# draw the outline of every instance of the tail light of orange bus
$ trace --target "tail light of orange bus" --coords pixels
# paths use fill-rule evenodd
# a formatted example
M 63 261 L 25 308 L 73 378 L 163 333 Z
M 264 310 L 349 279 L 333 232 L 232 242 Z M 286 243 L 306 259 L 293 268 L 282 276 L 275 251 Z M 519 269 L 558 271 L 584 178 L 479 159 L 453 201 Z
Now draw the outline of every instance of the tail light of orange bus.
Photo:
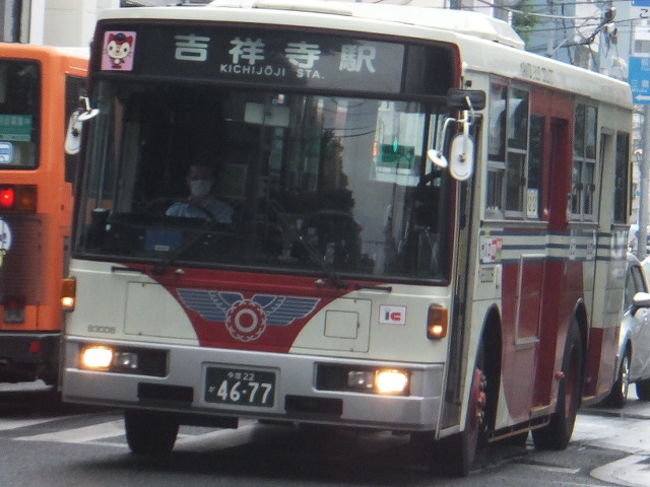
M 15 185 L 0 185 L 0 210 L 34 212 L 36 211 L 37 195 L 37 190 L 35 185 Z

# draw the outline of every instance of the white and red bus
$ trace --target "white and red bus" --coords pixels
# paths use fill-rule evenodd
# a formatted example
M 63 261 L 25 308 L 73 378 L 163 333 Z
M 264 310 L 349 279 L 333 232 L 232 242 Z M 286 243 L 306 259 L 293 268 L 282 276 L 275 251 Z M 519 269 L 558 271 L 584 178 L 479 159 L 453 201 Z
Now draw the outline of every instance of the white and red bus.
M 15 382 L 42 379 L 49 384 L 57 383 L 59 364 L 59 347 L 63 317 L 60 302 L 61 280 L 67 273 L 66 269 L 73 207 L 73 186 L 78 156 L 78 137 L 66 137 L 68 121 L 79 104 L 79 96 L 84 94 L 88 60 L 88 49 L 0 43 L 0 382 Z
M 108 11 L 98 23 L 91 58 L 91 97 L 88 105 L 69 279 L 63 285 L 67 316 L 63 400 L 125 408 L 126 437 L 133 453 L 156 454 L 172 450 L 180 423 L 236 427 L 239 417 L 412 433 L 442 466 L 451 474 L 467 474 L 479 439 L 524 438 L 531 430 L 536 447 L 561 449 L 568 445 L 579 405 L 603 399 L 614 383 L 618 327 L 621 315 L 630 194 L 631 95 L 627 84 L 523 51 L 523 43 L 508 25 L 477 13 L 354 3 L 249 1 L 197 6 Z M 196 194 L 189 198 L 186 176 L 191 165 L 208 166 L 217 176 L 210 193 L 229 214 L 216 216 Z M 173 204 L 191 206 L 184 216 L 168 215 Z

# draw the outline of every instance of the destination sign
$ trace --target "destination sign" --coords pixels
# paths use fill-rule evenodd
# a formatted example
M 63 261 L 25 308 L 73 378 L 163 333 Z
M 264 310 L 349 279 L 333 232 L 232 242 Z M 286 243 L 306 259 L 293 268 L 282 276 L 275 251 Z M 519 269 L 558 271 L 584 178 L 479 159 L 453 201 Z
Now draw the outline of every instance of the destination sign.
M 100 72 L 215 81 L 225 81 L 302 87 L 312 89 L 327 89 L 389 93 L 413 92 L 423 94 L 444 95 L 452 84 L 454 63 L 451 49 L 440 45 L 420 46 L 294 31 L 290 32 L 218 25 L 192 24 L 149 24 L 133 26 L 124 23 L 119 25 L 103 25 L 98 37 L 101 51 L 96 68 Z

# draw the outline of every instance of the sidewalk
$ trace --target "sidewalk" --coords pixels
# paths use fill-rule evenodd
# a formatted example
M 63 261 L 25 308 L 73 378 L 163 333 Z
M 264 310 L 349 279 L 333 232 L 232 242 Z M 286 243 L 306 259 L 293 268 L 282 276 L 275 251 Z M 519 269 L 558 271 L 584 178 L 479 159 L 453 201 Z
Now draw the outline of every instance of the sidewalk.
M 631 390 L 629 403 L 621 410 L 594 407 L 582 409 L 578 418 L 572 441 L 583 442 L 593 446 L 622 451 L 630 454 L 619 460 L 597 468 L 589 473 L 593 478 L 616 485 L 632 487 L 650 487 L 650 403 L 641 402 L 637 400 L 635 395 Z M 621 421 L 626 421 L 625 432 L 612 434 L 612 431 L 621 431 Z M 598 416 L 589 414 L 599 412 Z

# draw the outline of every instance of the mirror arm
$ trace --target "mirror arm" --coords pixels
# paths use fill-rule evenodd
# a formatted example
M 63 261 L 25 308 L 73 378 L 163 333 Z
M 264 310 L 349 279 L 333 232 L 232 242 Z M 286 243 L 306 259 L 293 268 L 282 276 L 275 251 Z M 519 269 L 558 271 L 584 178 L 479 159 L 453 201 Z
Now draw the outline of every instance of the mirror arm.
M 77 119 L 82 122 L 88 121 L 93 118 L 99 113 L 99 109 L 95 108 L 91 108 L 90 101 L 87 96 L 80 96 L 79 100 L 82 106 L 81 107 L 82 113 L 80 113 Z

